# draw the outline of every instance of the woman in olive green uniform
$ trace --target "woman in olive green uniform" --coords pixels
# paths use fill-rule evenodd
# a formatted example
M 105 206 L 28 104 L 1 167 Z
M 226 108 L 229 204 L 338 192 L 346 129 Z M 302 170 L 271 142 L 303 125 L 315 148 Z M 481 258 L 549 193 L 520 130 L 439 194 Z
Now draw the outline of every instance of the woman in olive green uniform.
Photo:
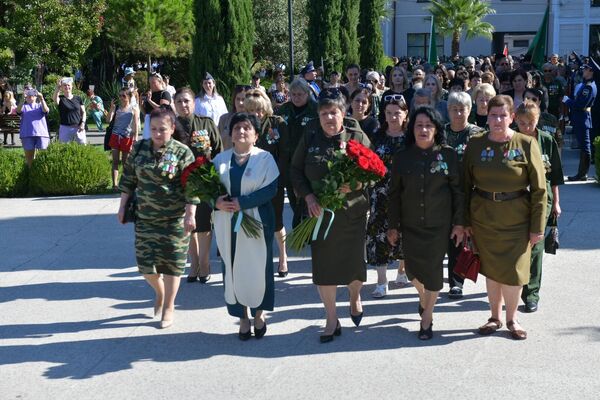
M 249 113 L 257 116 L 261 123 L 259 135 L 256 145 L 257 147 L 267 151 L 272 155 L 278 166 L 279 170 L 278 191 L 272 202 L 275 214 L 275 237 L 278 245 L 279 255 L 279 262 L 278 273 L 280 277 L 284 277 L 288 275 L 287 258 L 287 254 L 285 244 L 285 238 L 286 232 L 283 224 L 284 192 L 289 166 L 290 159 L 289 152 L 289 139 L 288 126 L 282 117 L 273 115 L 272 103 L 263 90 L 257 89 L 252 89 L 246 92 L 244 107 L 245 111 Z
M 189 243 L 189 233 L 195 229 L 195 208 L 200 202 L 198 198 L 186 198 L 180 179 L 183 169 L 195 161 L 190 148 L 171 138 L 175 129 L 176 116 L 171 109 L 157 108 L 150 115 L 150 139 L 138 141 L 127 159 L 119 185 L 122 194 L 118 214 L 118 220 L 124 224 L 125 206 L 130 196 L 135 193 L 138 200 L 135 228 L 135 239 L 136 257 L 139 271 L 155 291 L 154 316 L 162 315 L 161 328 L 167 328 L 173 324 L 174 303 L 180 281 L 179 276 L 183 273 L 187 259 L 187 251 Z
M 178 115 L 177 121 L 180 129 L 177 129 L 173 137 L 190 148 L 195 158 L 203 156 L 211 160 L 223 150 L 223 145 L 216 126 L 212 118 L 199 116 L 194 114 L 194 104 L 195 94 L 190 88 L 182 88 L 175 93 L 175 105 Z M 212 237 L 211 230 L 211 215 L 212 209 L 209 204 L 203 202 L 196 209 L 196 228 L 191 236 L 189 253 L 191 262 L 190 272 L 186 281 L 190 283 L 198 281 L 205 284 L 210 278 L 210 263 L 209 256 Z
M 516 114 L 516 120 L 520 132 L 529 136 L 536 138 L 540 148 L 545 170 L 547 196 L 548 200 L 545 214 L 556 220 L 561 213 L 558 185 L 564 184 L 564 178 L 558 145 L 554 138 L 548 133 L 536 128 L 540 114 L 539 105 L 527 100 L 518 107 Z M 542 270 L 542 262 L 544 250 L 544 241 L 540 241 L 532 248 L 530 274 L 530 278 L 529 283 L 524 286 L 521 297 L 525 305 L 525 312 L 534 312 L 538 310 L 539 293 L 541 284 Z M 526 98 L 529 93 L 526 91 Z
M 325 239 L 324 234 L 332 218 L 329 213 L 325 216 L 317 239 L 311 243 L 313 281 L 317 286 L 326 311 L 327 323 L 320 342 L 328 342 L 341 333 L 341 328 L 336 312 L 336 293 L 337 285 L 347 285 L 350 293 L 350 315 L 355 325 L 359 325 L 363 314 L 360 293 L 363 284 L 366 280 L 365 246 L 366 228 L 366 218 L 369 205 L 366 190 L 362 188 L 353 191 L 345 184 L 340 190 L 347 194 L 344 206 L 336 211 L 330 230 Z M 353 139 L 370 148 L 369 138 L 361 131 L 343 127 L 346 104 L 339 90 L 330 88 L 321 92 L 318 109 L 320 125 L 313 129 L 308 129 L 302 137 L 294 154 L 291 167 L 291 178 L 297 195 L 305 200 L 309 216 L 316 217 L 323 212 L 315 195 L 316 189 L 328 172 L 327 162 L 333 159 L 334 151 L 339 149 L 341 143 Z
M 281 116 L 287 124 L 289 133 L 289 151 L 290 163 L 293 155 L 304 132 L 307 122 L 318 117 L 316 104 L 311 98 L 312 91 L 306 80 L 300 78 L 293 81 L 289 87 L 290 100 L 278 108 L 277 115 Z M 286 193 L 293 212 L 293 221 L 292 225 L 296 226 L 300 221 L 304 207 L 303 199 L 297 199 L 293 189 L 293 187 L 289 174 L 285 182 Z
M 463 156 L 466 203 L 466 234 L 472 236 L 481 258 L 481 272 L 486 278 L 488 297 L 492 314 L 487 323 L 479 328 L 479 334 L 490 334 L 503 327 L 500 319 L 503 301 L 506 307 L 507 326 L 513 338 L 523 340 L 528 336 L 517 320 L 517 309 L 523 285 L 529 283 L 531 246 L 542 240 L 545 223 L 546 189 L 543 164 L 539 148 L 534 139 L 509 129 L 514 117 L 512 98 L 501 94 L 489 101 L 488 124 L 491 130 L 487 135 L 472 137 Z
M 464 196 L 461 186 L 461 174 L 457 155 L 453 148 L 445 145 L 443 119 L 436 110 L 429 106 L 421 106 L 412 112 L 407 131 L 406 149 L 398 152 L 393 158 L 389 196 L 389 221 L 388 240 L 395 245 L 401 230 L 406 267 L 406 273 L 419 293 L 420 302 L 419 311 L 422 319 L 418 337 L 422 340 L 432 339 L 432 314 L 439 292 L 443 286 L 443 261 L 448 248 L 448 238 L 454 239 L 457 246 L 463 240 Z

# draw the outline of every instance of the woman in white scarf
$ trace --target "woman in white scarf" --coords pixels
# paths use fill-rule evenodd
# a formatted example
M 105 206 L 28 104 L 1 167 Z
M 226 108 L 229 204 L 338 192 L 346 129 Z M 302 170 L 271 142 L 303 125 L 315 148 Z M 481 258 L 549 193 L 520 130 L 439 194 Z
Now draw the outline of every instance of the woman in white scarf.
M 252 336 L 248 310 L 248 306 L 254 319 L 254 334 L 257 339 L 262 338 L 266 332 L 266 324 L 264 310 L 273 310 L 274 300 L 274 287 L 272 247 L 275 219 L 271 200 L 277 194 L 278 168 L 271 154 L 256 147 L 260 123 L 256 116 L 244 113 L 237 113 L 232 117 L 230 125 L 233 147 L 217 155 L 213 161 L 222 182 L 230 195 L 220 196 L 216 202 L 216 209 L 213 214 L 214 229 L 217 242 L 223 261 L 223 277 L 228 314 L 240 318 L 239 338 L 245 341 Z M 261 222 L 263 228 L 258 238 L 248 237 L 238 225 L 237 212 L 243 212 Z

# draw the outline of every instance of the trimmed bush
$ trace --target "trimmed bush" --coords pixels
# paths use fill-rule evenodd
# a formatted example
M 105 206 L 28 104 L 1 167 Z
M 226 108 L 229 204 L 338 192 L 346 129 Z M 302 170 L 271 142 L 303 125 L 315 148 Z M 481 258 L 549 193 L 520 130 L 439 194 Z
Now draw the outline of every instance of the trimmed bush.
M 106 155 L 99 147 L 81 145 L 74 143 L 52 143 L 47 150 L 39 152 L 33 164 L 30 175 L 30 192 L 35 195 L 72 195 L 105 193 L 111 180 L 111 168 Z
M 28 169 L 25 163 L 23 151 L 19 151 L 4 149 L 0 149 L 0 197 L 13 197 L 26 196 L 28 189 Z
M 596 180 L 599 184 L 600 182 L 600 136 L 597 136 L 594 140 L 593 145 L 595 148 L 594 163 L 596 174 Z

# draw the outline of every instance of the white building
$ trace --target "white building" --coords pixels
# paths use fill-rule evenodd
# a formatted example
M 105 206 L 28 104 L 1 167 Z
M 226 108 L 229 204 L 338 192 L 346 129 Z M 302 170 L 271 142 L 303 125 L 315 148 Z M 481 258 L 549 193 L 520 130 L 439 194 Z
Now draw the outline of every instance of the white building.
M 586 55 L 600 50 L 600 0 L 489 0 L 491 7 L 496 10 L 496 14 L 489 15 L 484 20 L 492 24 L 495 28 L 492 40 L 479 37 L 471 40 L 461 39 L 460 50 L 461 55 L 484 55 L 503 52 L 504 46 L 508 46 L 510 54 L 516 55 L 525 53 L 535 34 L 540 27 L 547 5 L 550 4 L 550 9 L 547 52 L 565 55 L 573 51 Z M 431 16 L 428 10 L 431 4 L 429 0 L 397 0 L 389 2 L 390 18 L 383 23 L 384 45 L 386 54 L 392 56 L 426 56 L 428 49 Z M 443 38 L 438 34 L 438 55 L 451 55 L 451 37 Z

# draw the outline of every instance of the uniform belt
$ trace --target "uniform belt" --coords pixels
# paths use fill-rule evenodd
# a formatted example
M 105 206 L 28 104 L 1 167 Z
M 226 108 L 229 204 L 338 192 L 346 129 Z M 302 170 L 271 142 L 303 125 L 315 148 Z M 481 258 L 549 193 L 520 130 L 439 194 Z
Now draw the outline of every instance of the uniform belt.
M 529 194 L 529 190 L 523 190 L 511 192 L 492 192 L 484 191 L 478 188 L 475 188 L 475 192 L 480 196 L 486 199 L 498 202 L 506 201 L 515 199 Z

